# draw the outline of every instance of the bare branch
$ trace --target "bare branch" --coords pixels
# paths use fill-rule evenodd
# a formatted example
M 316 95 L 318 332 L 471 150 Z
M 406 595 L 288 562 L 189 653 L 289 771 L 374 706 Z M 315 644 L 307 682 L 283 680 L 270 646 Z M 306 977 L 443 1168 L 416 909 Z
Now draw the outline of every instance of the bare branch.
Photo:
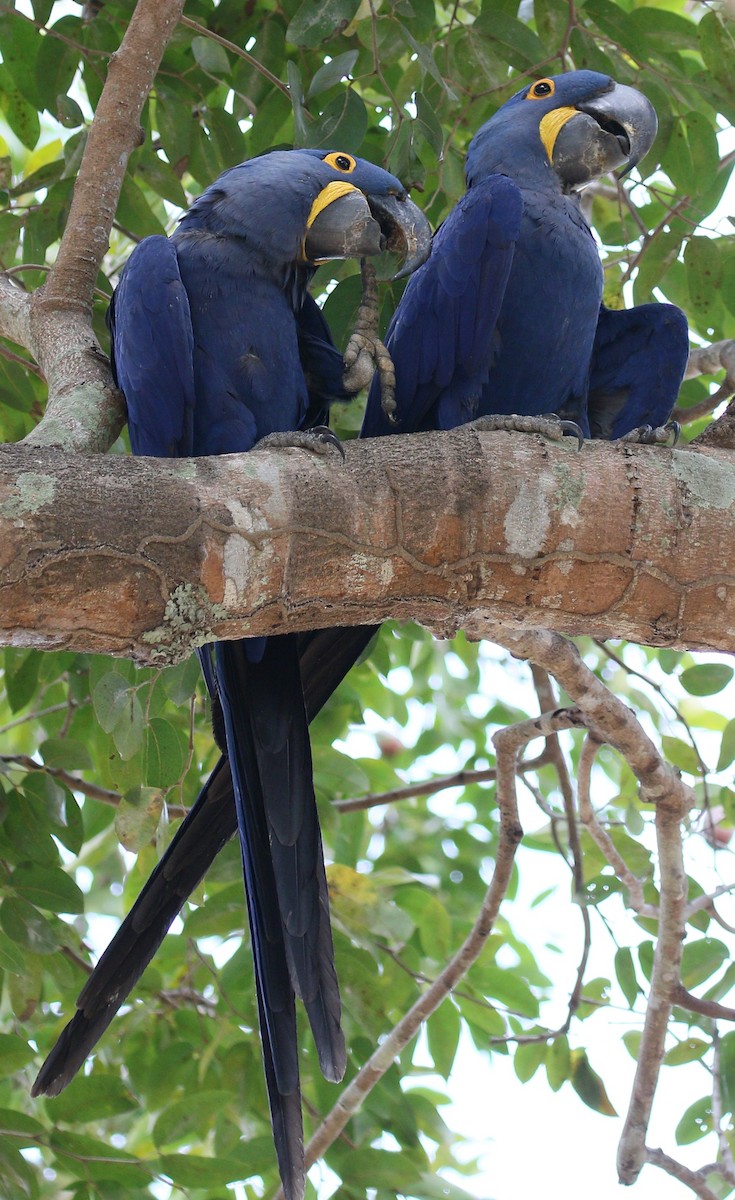
M 473 770 L 463 770 L 444 776 L 408 785 L 386 792 L 337 800 L 333 801 L 333 807 L 340 812 L 360 811 L 420 796 L 429 796 L 454 787 L 466 787 L 474 784 L 493 781 L 496 776 L 495 768 Z M 539 759 L 534 759 L 533 766 L 539 766 Z M 523 769 L 530 769 L 530 765 L 523 764 Z
M 735 1161 L 727 1132 L 724 1126 L 725 1112 L 723 1104 L 721 1081 L 722 1077 L 721 1043 L 718 1028 L 714 1023 L 712 1033 L 714 1048 L 714 1055 L 712 1075 L 713 1084 L 712 1089 L 712 1111 L 713 1123 L 718 1140 L 719 1153 L 718 1162 L 721 1173 L 731 1185 L 735 1185 Z
M 722 1005 L 718 1002 L 696 997 L 686 989 L 680 982 L 673 990 L 671 996 L 672 1002 L 679 1006 L 717 1020 L 735 1021 L 735 1009 Z
M 656 828 L 660 875 L 659 927 L 644 1026 L 639 1049 L 632 1095 L 618 1150 L 618 1171 L 621 1184 L 633 1184 L 647 1159 L 646 1136 L 653 1099 L 665 1050 L 665 1039 L 675 992 L 678 986 L 685 927 L 685 908 L 687 884 L 683 861 L 681 827 L 683 812 L 682 798 L 672 794 L 660 797 L 656 809 Z
M 557 737 L 555 733 L 547 738 L 546 747 L 549 758 L 556 770 L 563 802 L 574 883 L 574 893 L 579 902 L 583 903 L 584 882 L 582 867 L 582 856 L 578 833 L 573 789 L 568 768 Z M 547 671 L 531 663 L 531 672 L 542 712 L 555 708 L 559 702 Z
M 580 817 L 591 837 L 628 891 L 628 904 L 639 915 L 654 919 L 658 917 L 658 908 L 646 902 L 643 895 L 644 881 L 635 876 L 623 859 L 609 835 L 599 822 L 592 806 L 590 793 L 591 769 L 601 744 L 594 736 L 590 735 L 585 741 L 580 757 L 577 776 Z
M 667 1173 L 687 1186 L 701 1200 L 718 1200 L 718 1196 L 706 1183 L 704 1175 L 699 1171 L 694 1171 L 670 1157 L 660 1149 L 647 1148 L 645 1152 L 645 1162 L 658 1166 Z
M 91 326 L 91 302 L 99 267 L 108 246 L 109 235 L 130 153 L 144 138 L 139 124 L 142 107 L 152 87 L 163 52 L 179 20 L 184 0 L 139 0 L 118 51 L 110 59 L 108 75 L 88 134 L 66 226 L 55 262 L 45 283 L 28 298 L 3 279 L 0 289 L 0 331 L 32 352 L 49 384 L 49 401 L 45 417 L 26 440 L 35 445 L 59 445 L 79 449 L 106 450 L 116 437 L 124 421 L 124 406 Z

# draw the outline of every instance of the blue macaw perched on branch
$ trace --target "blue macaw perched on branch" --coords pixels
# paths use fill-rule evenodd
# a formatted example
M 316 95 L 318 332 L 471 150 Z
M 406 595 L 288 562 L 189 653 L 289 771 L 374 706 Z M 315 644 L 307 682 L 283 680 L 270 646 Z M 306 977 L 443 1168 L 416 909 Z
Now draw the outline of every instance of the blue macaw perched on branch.
M 631 434 L 638 440 L 660 440 L 677 397 L 688 355 L 687 322 L 680 310 L 668 304 L 649 304 L 628 310 L 609 310 L 602 304 L 603 274 L 597 247 L 579 204 L 578 190 L 613 169 L 630 170 L 652 146 L 658 126 L 654 110 L 644 95 L 599 73 L 583 70 L 538 80 L 519 91 L 478 131 L 469 146 L 466 167 L 468 189 L 436 233 L 429 259 L 410 279 L 385 339 L 396 370 L 395 418 L 381 409 L 377 380 L 372 387 L 361 436 L 452 427 L 479 418 L 484 428 L 528 428 L 527 422 L 512 422 L 511 415 L 530 417 L 552 414 L 576 425 L 585 436 L 615 439 Z
M 324 427 L 313 428 L 335 398 L 345 399 L 343 361 L 307 285 L 318 260 L 379 254 L 384 247 L 403 253 L 409 271 L 427 256 L 429 225 L 393 175 L 347 153 L 300 150 L 272 153 L 227 171 L 193 203 L 170 239 L 156 235 L 140 242 L 127 263 L 109 309 L 113 370 L 127 403 L 131 444 L 134 454 L 179 457 L 241 452 L 265 445 L 297 445 L 320 450 L 337 439 Z M 304 1170 L 295 998 L 299 994 L 308 1012 L 324 1076 L 341 1080 L 346 1063 L 323 858 L 296 636 L 219 643 L 200 654 L 222 748 L 227 752 L 232 776 L 219 765 L 199 801 L 200 814 L 224 772 L 228 783 L 226 835 L 221 837 L 211 801 L 204 814 L 207 845 L 228 840 L 235 811 L 242 852 L 266 1079 L 279 1167 L 287 1200 L 303 1196 Z M 146 952 L 145 920 L 169 923 L 196 882 L 185 855 L 183 889 L 176 881 L 182 864 L 162 868 L 176 905 L 144 891 L 132 913 L 133 980 L 124 977 L 130 963 L 114 941 L 82 992 L 75 1015 L 41 1069 L 33 1093 L 57 1094 L 71 1079 L 111 1019 L 163 936 Z

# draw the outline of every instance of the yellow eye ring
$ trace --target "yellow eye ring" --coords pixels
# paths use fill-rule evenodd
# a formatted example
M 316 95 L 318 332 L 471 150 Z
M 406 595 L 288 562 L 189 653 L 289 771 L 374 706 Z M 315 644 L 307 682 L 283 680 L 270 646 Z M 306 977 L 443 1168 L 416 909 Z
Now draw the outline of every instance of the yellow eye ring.
M 356 168 L 356 160 L 349 154 L 342 152 L 331 152 L 325 156 L 324 161 L 335 169 L 345 173 L 351 173 Z
M 526 99 L 545 99 L 554 95 L 555 89 L 555 84 L 553 80 L 549 78 L 545 78 L 538 81 L 531 86 L 526 96 Z

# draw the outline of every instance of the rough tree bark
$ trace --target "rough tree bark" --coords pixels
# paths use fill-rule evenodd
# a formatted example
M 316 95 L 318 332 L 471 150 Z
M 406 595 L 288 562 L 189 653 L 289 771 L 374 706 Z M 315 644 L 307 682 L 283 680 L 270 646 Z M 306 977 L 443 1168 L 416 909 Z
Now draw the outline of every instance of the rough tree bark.
M 348 444 L 347 460 L 290 450 L 178 462 L 72 454 L 41 448 L 7 446 L 0 449 L 1 642 L 114 653 L 145 662 L 174 660 L 205 640 L 398 618 L 414 618 L 441 637 L 461 629 L 480 638 L 490 622 L 678 647 L 726 650 L 735 648 L 732 600 L 735 593 L 734 455 L 716 450 L 674 450 L 589 443 L 580 451 L 525 435 L 464 430 Z

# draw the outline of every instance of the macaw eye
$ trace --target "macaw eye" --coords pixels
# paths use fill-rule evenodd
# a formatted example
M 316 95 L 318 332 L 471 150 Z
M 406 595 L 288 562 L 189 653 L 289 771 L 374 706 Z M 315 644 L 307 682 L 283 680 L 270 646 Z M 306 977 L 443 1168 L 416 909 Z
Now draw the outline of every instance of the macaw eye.
M 353 172 L 356 166 L 356 162 L 354 158 L 348 154 L 336 152 L 327 154 L 324 160 L 326 163 L 338 170 L 348 173 Z
M 555 85 L 552 79 L 543 79 L 534 83 L 527 94 L 527 98 L 544 98 L 554 94 Z

